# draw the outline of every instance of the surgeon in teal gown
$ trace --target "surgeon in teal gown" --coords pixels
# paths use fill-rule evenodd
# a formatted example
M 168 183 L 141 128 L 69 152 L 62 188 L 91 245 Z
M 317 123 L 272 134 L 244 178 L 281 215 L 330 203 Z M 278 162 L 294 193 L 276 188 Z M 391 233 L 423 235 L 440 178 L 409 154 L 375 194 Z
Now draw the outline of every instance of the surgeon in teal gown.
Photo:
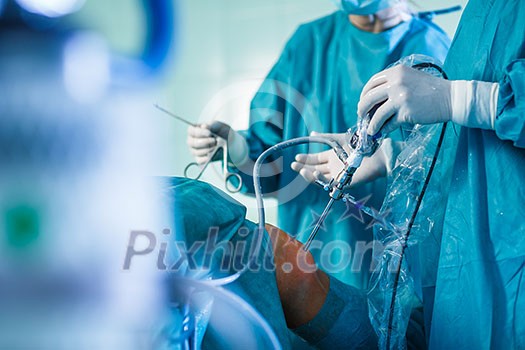
M 446 207 L 439 257 L 434 266 L 425 266 L 423 270 L 436 270 L 435 292 L 424 297 L 425 315 L 430 318 L 428 334 L 429 349 L 525 349 L 525 234 L 525 184 L 525 2 L 518 0 L 471 0 L 466 7 L 444 67 L 452 82 L 445 83 L 405 70 L 388 70 L 375 75 L 364 90 L 359 107 L 362 114 L 377 102 L 370 95 L 381 95 L 393 103 L 374 117 L 382 121 L 369 133 L 374 133 L 389 119 L 390 127 L 408 122 L 417 123 L 454 122 L 458 131 L 456 153 L 452 156 L 453 168 L 450 190 Z M 412 91 L 412 95 L 404 96 L 401 104 L 395 91 Z M 430 252 L 421 251 L 422 256 Z
M 525 182 L 525 1 L 473 0 L 467 6 L 445 66 L 451 79 L 477 80 L 500 83 L 494 131 L 466 127 L 461 130 L 451 191 L 446 214 L 432 323 L 431 344 L 434 348 L 520 349 L 525 347 L 525 278 Z
M 253 193 L 253 181 L 250 166 L 264 150 L 282 141 L 308 135 L 312 132 L 331 133 L 343 133 L 357 122 L 356 108 L 362 88 L 370 77 L 404 56 L 412 54 L 426 54 L 443 62 L 450 43 L 446 34 L 432 22 L 410 15 L 394 27 L 379 33 L 369 32 L 359 29 L 349 21 L 348 13 L 338 11 L 330 15 L 300 26 L 287 43 L 279 59 L 252 100 L 249 129 L 240 133 L 247 141 L 250 160 L 248 166 L 234 168 L 243 178 L 243 192 Z M 356 212 L 346 207 L 342 202 L 337 202 L 331 212 L 317 237 L 322 246 L 314 244 L 311 250 L 321 268 L 346 283 L 359 288 L 366 288 L 369 279 L 371 248 L 365 245 L 372 240 L 372 233 L 367 222 Z M 279 201 L 277 225 L 285 231 L 296 236 L 301 241 L 305 241 L 328 200 L 327 194 L 320 188 L 307 182 L 290 168 L 296 153 L 319 152 L 326 149 L 317 145 L 303 146 L 285 150 L 277 161 L 281 167 L 274 175 L 263 178 L 263 192 L 276 197 Z M 383 199 L 385 186 L 384 179 L 354 189 L 353 196 L 376 208 L 380 207 Z M 332 241 L 338 241 L 337 245 L 332 244 L 330 250 L 326 245 Z M 363 256 L 363 264 L 354 264 Z M 327 247 L 322 253 L 326 255 L 321 258 L 322 247 Z M 352 260 L 356 252 L 356 262 Z

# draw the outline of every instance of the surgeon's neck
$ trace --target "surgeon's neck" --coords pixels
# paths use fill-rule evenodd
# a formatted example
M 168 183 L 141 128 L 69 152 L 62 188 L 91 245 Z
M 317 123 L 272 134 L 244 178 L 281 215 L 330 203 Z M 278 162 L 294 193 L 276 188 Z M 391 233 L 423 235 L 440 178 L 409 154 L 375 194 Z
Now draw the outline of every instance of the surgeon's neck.
M 375 33 L 380 33 L 396 26 L 401 23 L 410 19 L 410 15 L 404 8 L 392 7 L 380 11 L 372 15 L 349 15 L 349 19 L 352 24 L 359 29 L 365 31 Z

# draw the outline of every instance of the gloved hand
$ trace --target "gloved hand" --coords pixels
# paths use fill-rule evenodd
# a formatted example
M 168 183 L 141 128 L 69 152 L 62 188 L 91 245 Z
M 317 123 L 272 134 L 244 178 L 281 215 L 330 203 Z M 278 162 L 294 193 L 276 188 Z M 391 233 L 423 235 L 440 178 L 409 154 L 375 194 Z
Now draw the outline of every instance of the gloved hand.
M 331 178 L 336 176 L 340 172 L 344 165 L 333 150 L 329 150 L 323 152 L 312 154 L 296 154 L 295 161 L 291 165 L 292 169 L 297 172 L 307 181 L 312 183 L 318 180 L 325 182 L 329 182 Z M 343 146 L 343 147 L 348 154 L 349 148 L 346 142 L 346 138 L 344 133 L 338 134 L 323 134 L 312 132 L 310 136 L 318 136 L 327 138 L 332 140 Z
M 369 135 L 374 135 L 381 130 L 385 135 L 404 124 L 428 124 L 446 122 L 451 120 L 457 124 L 468 127 L 487 129 L 493 129 L 497 110 L 497 101 L 499 93 L 499 84 L 495 83 L 475 81 L 451 81 L 439 78 L 406 66 L 399 65 L 378 73 L 372 77 L 363 89 L 358 107 L 358 115 L 363 118 L 375 105 L 380 105 L 371 120 L 367 131 Z
M 361 165 L 354 175 L 350 187 L 355 187 L 365 183 L 373 181 L 388 174 L 392 169 L 395 163 L 395 159 L 402 149 L 403 142 L 395 142 L 389 138 L 385 138 L 377 151 L 370 157 L 365 157 Z M 339 172 L 343 169 L 344 165 L 333 150 L 326 151 L 314 154 L 298 154 L 291 166 L 294 171 L 299 172 L 302 177 L 309 182 L 314 182 L 317 180 L 324 182 L 329 182 L 331 178 L 335 178 Z M 345 134 L 320 134 L 312 133 L 312 136 L 318 136 L 331 138 L 343 146 L 348 153 L 350 151 L 345 141 Z
M 214 149 L 217 145 L 217 139 L 211 132 L 208 124 L 202 124 L 198 127 L 190 126 L 188 129 L 187 144 L 189 147 L 192 154 L 195 158 L 196 162 L 200 165 L 204 164 L 207 160 L 210 154 Z
M 372 117 L 367 131 L 369 135 L 375 135 L 381 130 L 385 135 L 404 124 L 427 124 L 445 122 L 450 120 L 452 114 L 451 97 L 451 85 L 450 81 L 432 76 L 426 73 L 402 65 L 398 65 L 374 75 L 367 83 L 363 89 L 358 106 L 358 116 L 364 118 L 369 111 L 376 105 L 381 104 Z
M 229 156 L 234 164 L 239 165 L 243 163 L 247 160 L 248 148 L 245 138 L 227 124 L 217 121 L 210 124 L 202 124 L 197 127 L 190 126 L 188 129 L 187 143 L 198 164 L 204 164 L 217 146 L 217 137 L 227 140 Z M 217 154 L 213 160 L 219 160 L 221 155 L 222 154 Z

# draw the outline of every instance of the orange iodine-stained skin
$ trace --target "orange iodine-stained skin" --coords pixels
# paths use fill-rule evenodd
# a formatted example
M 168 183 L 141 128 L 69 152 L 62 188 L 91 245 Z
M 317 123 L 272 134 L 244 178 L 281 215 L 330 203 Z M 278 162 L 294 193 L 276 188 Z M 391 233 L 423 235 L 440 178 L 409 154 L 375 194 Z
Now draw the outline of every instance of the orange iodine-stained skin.
M 267 224 L 265 227 L 271 239 L 274 253 L 274 260 L 276 268 L 276 280 L 283 309 L 288 327 L 294 329 L 312 320 L 322 308 L 329 290 L 330 280 L 326 273 L 318 269 L 311 253 L 303 250 L 303 244 L 291 237 L 285 232 L 274 226 Z

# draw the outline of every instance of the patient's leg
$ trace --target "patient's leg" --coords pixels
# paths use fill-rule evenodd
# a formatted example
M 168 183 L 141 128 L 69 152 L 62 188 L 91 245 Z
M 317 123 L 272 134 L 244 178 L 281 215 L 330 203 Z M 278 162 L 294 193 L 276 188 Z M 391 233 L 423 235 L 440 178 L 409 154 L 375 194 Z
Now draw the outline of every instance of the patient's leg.
M 370 349 L 377 347 L 377 339 L 369 320 L 366 294 L 362 291 L 338 281 L 317 268 L 311 254 L 302 250 L 303 244 L 274 226 L 265 225 L 272 242 L 276 271 L 275 276 L 282 306 L 287 324 L 293 331 L 311 344 L 321 349 L 326 348 Z
M 260 255 L 265 255 L 268 248 L 276 269 L 248 269 L 233 283 L 225 286 L 245 298 L 263 315 L 275 332 L 281 342 L 284 349 L 290 348 L 288 328 L 318 348 L 373 348 L 377 343 L 375 334 L 369 322 L 366 294 L 331 277 L 316 268 L 311 254 L 302 251 L 302 244 L 276 228 L 268 225 Z M 216 188 L 202 182 L 170 177 L 168 197 L 172 203 L 177 237 L 184 238 L 188 246 L 209 240 L 228 243 L 233 247 L 243 246 L 250 247 L 255 235 L 246 233 L 245 227 L 250 232 L 256 232 L 256 225 L 245 219 L 246 208 Z M 213 254 L 212 270 L 220 266 L 219 262 L 229 254 Z M 213 227 L 214 238 L 207 236 Z
M 287 324 L 289 328 L 296 328 L 312 320 L 322 308 L 329 290 L 330 280 L 327 275 L 316 267 L 312 255 L 302 249 L 302 243 L 294 239 L 281 230 L 271 225 L 267 224 L 266 229 L 271 239 L 274 252 L 274 260 L 276 271 L 276 279 L 280 297 Z

